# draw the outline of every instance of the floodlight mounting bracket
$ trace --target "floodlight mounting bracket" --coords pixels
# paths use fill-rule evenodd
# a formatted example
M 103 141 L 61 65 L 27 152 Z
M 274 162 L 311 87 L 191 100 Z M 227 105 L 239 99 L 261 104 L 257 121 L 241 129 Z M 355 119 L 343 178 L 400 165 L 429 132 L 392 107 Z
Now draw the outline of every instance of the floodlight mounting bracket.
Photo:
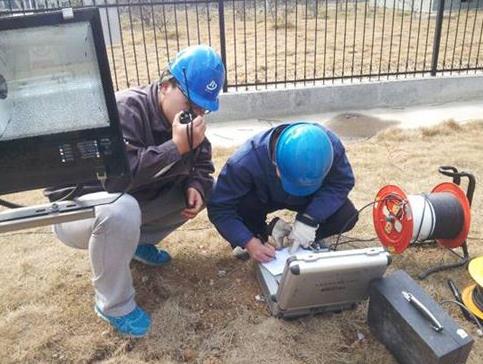
M 0 212 L 0 233 L 49 225 L 56 224 L 95 217 L 95 206 L 112 203 L 120 197 L 121 193 L 116 193 L 102 199 L 69 200 L 37 205 L 23 207 Z

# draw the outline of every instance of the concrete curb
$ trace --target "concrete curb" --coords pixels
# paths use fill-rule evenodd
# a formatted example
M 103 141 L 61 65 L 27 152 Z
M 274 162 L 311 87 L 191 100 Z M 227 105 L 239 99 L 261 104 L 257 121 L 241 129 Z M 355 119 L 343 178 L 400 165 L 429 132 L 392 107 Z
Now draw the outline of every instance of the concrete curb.
M 483 75 L 457 75 L 459 76 L 432 77 L 413 79 L 405 79 L 349 84 L 340 84 L 288 89 L 276 89 L 256 91 L 242 91 L 224 94 L 220 96 L 220 110 L 208 116 L 210 122 L 264 118 L 338 111 L 359 110 L 378 108 L 396 108 L 420 105 L 429 105 L 471 100 L 483 98 Z

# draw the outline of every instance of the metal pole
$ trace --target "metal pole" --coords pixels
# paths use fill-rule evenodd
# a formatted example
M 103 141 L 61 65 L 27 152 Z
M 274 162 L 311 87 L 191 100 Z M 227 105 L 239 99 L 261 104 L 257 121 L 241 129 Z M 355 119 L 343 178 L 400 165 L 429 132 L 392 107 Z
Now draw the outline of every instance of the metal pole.
M 226 57 L 226 41 L 225 37 L 224 4 L 224 0 L 218 0 L 219 21 L 220 37 L 220 45 L 222 61 L 225 67 L 225 81 L 223 87 L 223 92 L 227 92 L 228 87 L 227 82 L 227 77 L 228 73 Z
M 441 35 L 443 19 L 445 3 L 445 0 L 439 0 L 439 4 L 436 21 L 434 38 L 433 45 L 432 61 L 431 72 L 431 76 L 436 76 L 440 46 L 441 39 Z

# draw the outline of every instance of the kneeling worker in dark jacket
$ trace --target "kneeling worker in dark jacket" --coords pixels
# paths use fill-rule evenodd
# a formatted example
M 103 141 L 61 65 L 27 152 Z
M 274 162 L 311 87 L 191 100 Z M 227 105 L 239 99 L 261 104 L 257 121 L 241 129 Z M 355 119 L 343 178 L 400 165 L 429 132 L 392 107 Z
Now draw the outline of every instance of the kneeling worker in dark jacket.
M 287 244 L 291 245 L 291 251 L 296 251 L 299 246 L 306 248 L 326 237 L 352 229 L 357 220 L 357 211 L 347 196 L 354 185 L 354 176 L 343 145 L 337 136 L 320 125 L 306 122 L 281 125 L 256 135 L 242 145 L 229 159 L 221 171 L 208 204 L 208 217 L 223 237 L 236 249 L 244 248 L 253 259 L 259 262 L 268 262 L 275 256 L 275 250 L 270 244 L 264 244 L 270 235 L 278 248 Z M 298 212 L 293 225 L 280 218 L 275 218 L 267 225 L 266 220 L 267 214 L 282 209 L 286 209 Z
M 220 56 L 211 47 L 199 45 L 183 49 L 163 72 L 160 80 L 147 86 L 128 89 L 115 94 L 129 164 L 133 177 L 129 186 L 121 185 L 122 181 L 108 180 L 102 186 L 96 182 L 83 185 L 75 197 L 82 201 L 106 198 L 112 196 L 109 192 L 127 191 L 113 203 L 96 206 L 94 218 L 55 225 L 54 230 L 57 237 L 67 245 L 89 250 L 95 293 L 95 311 L 103 319 L 107 321 L 121 334 L 136 337 L 144 336 L 152 326 L 150 316 L 136 304 L 133 283 L 129 265 L 132 259 L 154 266 L 165 265 L 170 259 L 168 252 L 158 249 L 155 245 L 188 220 L 194 218 L 203 208 L 213 185 L 214 167 L 211 158 L 211 144 L 205 137 L 206 123 L 203 116 L 209 111 L 216 111 L 219 106 L 219 93 L 225 80 L 225 70 Z M 49 189 L 45 192 L 51 200 L 59 199 L 73 188 L 63 186 Z M 189 111 L 193 120 L 188 124 L 182 123 L 182 118 Z

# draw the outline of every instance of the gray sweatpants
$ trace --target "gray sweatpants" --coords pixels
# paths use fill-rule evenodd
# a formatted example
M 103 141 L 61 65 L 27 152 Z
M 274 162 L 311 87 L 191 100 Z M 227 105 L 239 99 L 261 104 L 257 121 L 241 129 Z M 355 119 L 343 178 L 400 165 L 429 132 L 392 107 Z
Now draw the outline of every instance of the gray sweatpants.
M 88 249 L 93 276 L 92 280 L 96 293 L 95 298 L 96 304 L 104 314 L 112 316 L 121 316 L 130 312 L 135 308 L 134 291 L 130 269 L 130 263 L 138 244 L 156 244 L 161 240 L 186 221 L 180 214 L 185 207 L 185 200 L 184 193 L 179 186 L 175 186 L 155 199 L 140 206 L 134 197 L 125 194 L 112 204 L 96 206 L 94 218 L 54 225 L 54 232 L 63 243 L 72 247 L 82 249 Z M 82 196 L 78 200 L 104 198 L 110 195 L 106 192 L 99 192 Z

